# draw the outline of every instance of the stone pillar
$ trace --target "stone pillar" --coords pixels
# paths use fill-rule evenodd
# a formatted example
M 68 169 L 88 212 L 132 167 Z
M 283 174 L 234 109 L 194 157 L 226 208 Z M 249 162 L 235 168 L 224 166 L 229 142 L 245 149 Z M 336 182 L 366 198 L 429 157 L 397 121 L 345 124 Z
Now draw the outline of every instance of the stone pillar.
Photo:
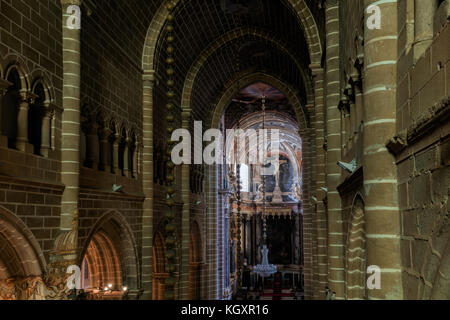
M 98 126 L 96 123 L 92 123 L 89 128 L 88 130 L 87 137 L 87 149 L 86 154 L 87 160 L 86 158 L 87 166 L 90 168 L 94 169 L 98 169 L 98 156 L 99 152 L 98 133 Z
M 153 190 L 154 186 L 153 173 L 153 154 L 154 150 L 153 139 L 153 100 L 154 78 L 154 71 L 144 74 L 143 79 L 143 165 L 142 172 L 143 176 L 142 183 L 145 198 L 143 206 L 142 233 L 142 273 L 143 299 L 152 299 L 152 270 L 153 248 L 153 202 L 154 197 Z M 117 166 L 117 162 L 114 162 L 114 166 Z M 115 141 L 114 146 L 117 146 Z M 118 169 L 115 169 L 116 174 Z
M 208 280 L 208 299 L 213 300 L 221 299 L 223 294 L 220 290 L 219 283 L 219 276 L 218 271 L 219 267 L 218 262 L 219 251 L 224 249 L 219 247 L 218 224 L 223 225 L 225 221 L 224 212 L 218 210 L 218 166 L 210 166 L 206 169 L 208 170 L 207 179 L 207 210 L 206 215 L 207 223 L 206 227 L 207 231 L 206 235 L 207 239 L 207 275 L 209 275 Z
M 80 30 L 76 29 L 69 29 L 67 20 L 71 17 L 71 13 L 67 13 L 67 9 L 71 5 L 81 6 L 81 0 L 61 0 L 62 9 L 63 43 L 63 107 L 64 111 L 62 115 L 62 134 L 61 179 L 65 187 L 62 198 L 61 222 L 60 223 L 62 230 L 71 230 L 74 213 L 78 208 L 79 189 L 80 153 L 80 77 L 81 73 L 80 44 Z
M 189 299 L 189 262 L 190 226 L 190 165 L 184 163 L 181 167 L 181 197 L 183 204 L 181 223 L 181 239 L 181 268 L 179 285 L 181 294 L 180 299 L 185 300 Z M 189 130 L 189 122 L 192 110 L 188 108 L 183 108 L 182 115 L 182 128 Z
M 136 141 L 134 145 L 132 156 L 133 167 L 132 176 L 133 178 L 138 179 L 139 177 L 139 143 L 136 139 Z
M 131 140 L 130 138 L 126 138 L 125 141 L 123 153 L 123 163 L 124 167 L 123 168 L 124 174 L 127 178 L 131 178 L 132 177 L 132 173 L 130 163 L 129 154 L 130 150 Z
M 28 138 L 28 120 L 29 105 L 34 102 L 35 95 L 28 92 L 24 92 L 20 94 L 19 100 L 19 104 L 17 118 L 17 128 L 16 147 L 20 150 L 26 152 L 32 152 L 33 148 L 29 143 Z
M 316 210 L 315 214 L 310 217 L 305 214 L 304 229 L 305 282 L 305 295 L 306 299 L 320 299 L 324 294 L 328 276 L 327 245 L 327 212 L 323 201 L 325 197 L 321 188 L 325 188 L 326 157 L 324 147 L 326 143 L 325 130 L 324 81 L 324 69 L 317 67 L 312 68 L 314 78 L 315 100 L 315 120 L 314 118 L 315 141 L 311 144 L 315 152 L 315 160 L 313 164 L 313 169 L 315 176 L 315 194 L 316 200 L 315 204 Z M 316 241 L 316 248 L 312 247 Z M 315 277 L 316 283 L 313 282 Z M 314 272 L 314 275 L 310 273 Z
M 414 7 L 415 14 L 414 15 L 415 32 L 414 47 L 414 60 L 417 61 L 425 52 L 427 48 L 431 45 L 434 33 L 434 16 L 437 10 L 438 4 L 438 0 L 415 0 Z
M 327 187 L 328 215 L 328 286 L 332 292 L 336 292 L 336 299 L 345 299 L 344 243 L 344 237 L 341 198 L 336 188 L 340 184 L 341 176 L 341 168 L 336 164 L 341 158 L 341 115 L 338 107 L 339 105 L 341 88 L 340 84 L 339 33 L 339 1 L 327 1 L 326 16 L 327 35 L 326 36 L 327 49 L 326 58 L 326 77 L 327 135 L 327 172 L 326 183 Z M 346 128 L 347 135 L 351 128 Z M 322 294 L 325 296 L 325 290 Z
M 41 143 L 40 154 L 45 157 L 48 157 L 51 149 L 51 126 L 52 120 L 54 116 L 54 110 L 49 108 L 50 107 L 46 107 L 44 113 L 42 120 L 41 139 Z
M 7 89 L 13 84 L 9 82 L 0 78 L 0 147 L 7 147 L 8 145 L 8 140 L 6 136 L 3 136 L 2 121 L 2 104 L 3 96 L 7 93 Z
M 397 192 L 397 170 L 394 157 L 390 154 L 385 146 L 386 141 L 394 136 L 396 132 L 396 90 L 398 49 L 398 15 L 397 2 L 381 2 L 373 0 L 364 0 L 365 9 L 376 2 L 381 11 L 383 24 L 380 30 L 371 30 L 365 27 L 365 37 L 364 56 L 367 63 L 364 63 L 363 85 L 364 99 L 364 128 L 363 133 L 364 149 L 363 156 L 365 199 L 367 250 L 367 266 L 375 265 L 381 268 L 381 290 L 368 290 L 369 299 L 403 299 L 400 241 L 401 234 L 399 208 Z
M 111 130 L 108 128 L 102 128 L 100 132 L 100 144 L 99 165 L 99 169 L 109 173 L 111 170 L 111 166 L 108 160 L 109 156 L 109 138 L 111 134 Z
M 112 169 L 113 173 L 118 174 L 120 173 L 119 162 L 119 145 L 122 139 L 122 137 L 118 134 L 116 133 L 113 138 L 113 156 L 112 154 L 113 160 Z

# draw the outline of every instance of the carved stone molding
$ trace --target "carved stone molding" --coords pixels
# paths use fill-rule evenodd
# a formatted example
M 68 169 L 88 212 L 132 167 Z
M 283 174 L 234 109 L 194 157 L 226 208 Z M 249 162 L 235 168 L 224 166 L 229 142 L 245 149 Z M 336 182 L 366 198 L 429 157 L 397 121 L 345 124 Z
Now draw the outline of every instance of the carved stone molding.
M 407 129 L 397 134 L 386 142 L 386 146 L 393 155 L 397 155 L 409 146 L 421 139 L 432 130 L 449 120 L 450 116 L 450 97 L 446 97 L 436 104 L 423 114 Z

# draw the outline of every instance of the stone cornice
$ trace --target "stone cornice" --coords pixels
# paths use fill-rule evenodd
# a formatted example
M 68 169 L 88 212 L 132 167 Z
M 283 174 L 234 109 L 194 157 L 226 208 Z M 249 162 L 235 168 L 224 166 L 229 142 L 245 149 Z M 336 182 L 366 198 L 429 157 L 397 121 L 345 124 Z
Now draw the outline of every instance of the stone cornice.
M 5 92 L 6 94 L 6 90 L 13 84 L 10 82 L 0 78 L 0 96 L 2 96 Z
M 421 139 L 432 130 L 449 120 L 450 116 L 450 97 L 448 96 L 432 107 L 415 121 L 413 123 L 408 129 L 398 133 L 386 142 L 386 146 L 390 152 L 396 156 L 409 146 L 415 143 Z

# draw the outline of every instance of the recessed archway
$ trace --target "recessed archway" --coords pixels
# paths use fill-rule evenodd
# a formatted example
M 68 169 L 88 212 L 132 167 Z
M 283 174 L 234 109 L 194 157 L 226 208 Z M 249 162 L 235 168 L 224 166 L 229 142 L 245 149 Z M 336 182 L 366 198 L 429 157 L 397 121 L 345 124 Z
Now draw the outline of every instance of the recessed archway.
M 33 298 L 28 290 L 15 290 L 14 287 L 17 282 L 35 279 L 41 279 L 42 275 L 46 270 L 46 263 L 40 247 L 32 233 L 22 221 L 12 213 L 0 206 L 0 300 L 27 300 Z
M 309 128 L 308 114 L 302 105 L 295 91 L 287 84 L 276 77 L 264 72 L 249 72 L 237 75 L 235 79 L 231 79 L 228 83 L 226 89 L 219 94 L 209 117 L 209 124 L 211 128 L 216 128 L 223 127 L 221 120 L 225 110 L 236 95 L 240 91 L 244 88 L 255 83 L 260 82 L 270 85 L 282 92 L 288 99 L 292 107 L 295 119 L 298 123 L 297 134 L 300 134 L 301 138 L 300 143 L 302 152 L 300 161 L 305 171 L 309 171 L 311 167 L 310 159 L 303 154 L 311 152 L 309 142 L 312 137 Z M 223 177 L 222 169 L 217 168 L 221 166 L 211 166 L 208 170 L 207 187 L 208 197 L 206 198 L 208 210 L 207 215 L 207 225 L 222 225 L 226 223 L 225 215 L 222 211 L 225 205 L 219 203 L 223 201 L 222 196 L 217 193 L 222 187 L 219 183 Z M 212 251 L 207 258 L 224 256 L 220 251 L 227 246 L 216 247 L 214 244 L 224 235 L 220 232 L 211 232 L 205 242 L 208 247 L 207 252 Z M 216 283 L 220 283 L 221 275 L 217 274 L 219 266 L 223 261 L 212 260 L 211 272 L 216 275 L 210 279 L 209 288 L 210 292 L 215 292 L 218 288 Z M 305 180 L 303 181 L 302 206 L 309 205 L 312 183 L 308 180 L 310 175 L 305 175 Z M 303 245 L 306 239 L 311 237 L 311 229 L 305 229 L 298 232 L 299 241 Z M 310 258 L 311 252 L 305 252 L 299 255 L 298 263 L 303 263 L 303 261 Z M 298 209 L 298 214 L 310 214 L 309 210 Z M 311 273 L 310 266 L 305 266 L 302 273 Z M 301 228 L 301 230 L 304 226 L 302 217 Z M 235 84 L 239 82 L 239 87 Z
M 364 203 L 361 197 L 357 196 L 354 201 L 349 222 L 347 242 L 346 269 L 346 299 L 351 300 L 367 299 L 366 292 L 366 242 L 365 219 Z
M 131 297 L 137 296 L 140 288 L 139 266 L 137 255 L 136 244 L 130 227 L 125 217 L 116 211 L 111 211 L 106 213 L 100 218 L 92 229 L 81 253 L 79 260 L 82 267 L 82 279 L 86 289 L 91 290 L 95 298 L 102 297 L 102 299 L 116 299 L 120 298 L 124 295 Z

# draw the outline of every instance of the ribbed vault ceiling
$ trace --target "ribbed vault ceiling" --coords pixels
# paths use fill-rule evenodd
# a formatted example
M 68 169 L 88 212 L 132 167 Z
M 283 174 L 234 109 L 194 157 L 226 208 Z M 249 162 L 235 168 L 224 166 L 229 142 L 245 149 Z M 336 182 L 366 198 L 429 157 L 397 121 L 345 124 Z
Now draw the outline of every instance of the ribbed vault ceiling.
M 268 36 L 263 37 L 256 35 L 246 35 L 225 43 L 213 53 L 209 57 L 200 70 L 194 84 L 192 93 L 191 106 L 195 120 L 201 120 L 206 118 L 218 94 L 225 89 L 225 84 L 239 72 L 248 70 L 265 71 L 276 76 L 294 88 L 305 102 L 305 85 L 303 79 L 304 75 L 309 76 L 308 67 L 310 63 L 307 43 L 301 25 L 291 7 L 285 0 L 260 0 L 238 1 L 250 9 L 234 11 L 236 1 L 229 0 L 216 0 L 212 1 L 198 0 L 183 0 L 177 6 L 174 13 L 175 53 L 176 86 L 174 90 L 180 102 L 186 77 L 191 67 L 207 48 L 213 45 L 219 38 L 233 30 L 253 28 Z M 155 59 L 157 73 L 162 80 L 162 87 L 165 83 L 166 35 L 164 31 L 160 36 L 157 46 Z
M 199 73 L 193 88 L 192 101 L 192 108 L 195 112 L 193 116 L 200 117 L 205 113 L 201 111 L 215 100 L 218 93 L 223 89 L 225 85 L 233 76 L 239 72 L 250 70 L 261 71 L 266 71 L 277 76 L 298 89 L 299 95 L 305 97 L 305 92 L 302 75 L 294 61 L 283 51 L 271 42 L 249 36 L 232 42 L 216 51 L 206 62 Z M 237 57 L 237 48 L 240 48 L 239 61 Z M 241 89 L 240 84 L 236 82 L 237 89 Z

